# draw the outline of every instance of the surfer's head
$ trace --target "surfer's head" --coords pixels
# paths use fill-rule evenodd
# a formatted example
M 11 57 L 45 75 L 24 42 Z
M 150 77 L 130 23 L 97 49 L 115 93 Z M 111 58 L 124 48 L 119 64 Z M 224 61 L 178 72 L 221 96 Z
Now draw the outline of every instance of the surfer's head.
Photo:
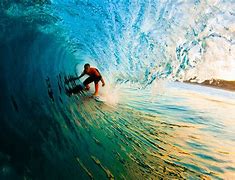
M 90 63 L 89 65 L 88 63 L 84 65 L 84 70 L 86 73 L 89 72 L 90 68 Z

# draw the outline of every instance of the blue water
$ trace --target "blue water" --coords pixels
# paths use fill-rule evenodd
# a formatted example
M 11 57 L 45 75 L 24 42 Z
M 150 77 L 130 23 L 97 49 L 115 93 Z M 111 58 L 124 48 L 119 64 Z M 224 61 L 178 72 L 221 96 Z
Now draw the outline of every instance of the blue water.
M 0 4 L 0 80 L 1 87 L 0 100 L 0 179 L 196 179 L 235 179 L 235 92 L 200 86 L 185 84 L 180 81 L 192 78 L 199 82 L 212 77 L 226 79 L 233 79 L 235 66 L 234 32 L 235 22 L 234 14 L 235 5 L 233 1 L 134 1 L 62 0 L 8 1 L 2 0 Z M 90 98 L 94 88 L 84 94 L 68 97 L 65 92 L 64 76 L 79 75 L 85 62 L 99 68 L 107 84 L 99 92 L 107 100 L 104 104 Z

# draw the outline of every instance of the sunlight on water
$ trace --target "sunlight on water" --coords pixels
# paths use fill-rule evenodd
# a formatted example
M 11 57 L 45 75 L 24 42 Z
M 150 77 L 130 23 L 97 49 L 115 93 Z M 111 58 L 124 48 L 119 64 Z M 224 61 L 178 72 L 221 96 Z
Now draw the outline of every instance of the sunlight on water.
M 150 103 L 147 101 L 152 100 L 150 91 L 146 91 L 129 89 L 124 90 L 123 99 L 122 98 L 124 104 L 131 102 L 132 103 L 127 105 L 144 113 L 147 113 L 147 116 L 154 116 L 160 120 L 161 124 L 166 124 L 166 127 L 172 128 L 171 138 L 163 139 L 172 145 L 171 150 L 162 156 L 170 161 L 201 173 L 206 174 L 210 177 L 218 178 L 221 177 L 231 179 L 235 177 L 235 138 L 234 140 L 235 134 L 235 114 L 234 110 L 235 104 L 235 93 L 222 90 L 218 90 L 205 87 L 201 87 L 195 88 L 195 86 L 176 83 L 165 83 L 165 93 L 160 95 L 162 98 L 156 98 L 156 101 Z M 143 122 L 151 123 L 153 129 L 159 125 L 147 120 L 143 118 Z

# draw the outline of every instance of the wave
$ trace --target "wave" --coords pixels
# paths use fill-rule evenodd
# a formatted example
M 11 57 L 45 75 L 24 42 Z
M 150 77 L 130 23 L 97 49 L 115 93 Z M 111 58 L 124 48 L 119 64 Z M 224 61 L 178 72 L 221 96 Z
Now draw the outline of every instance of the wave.
M 0 131 L 0 152 L 1 166 L 4 170 L 0 177 L 8 176 L 12 178 L 66 179 L 68 177 L 72 179 L 82 178 L 107 177 L 112 179 L 114 175 L 120 177 L 156 177 L 161 175 L 155 172 L 150 164 L 152 156 L 148 156 L 148 163 L 143 162 L 144 157 L 142 147 L 157 145 L 153 140 L 136 134 L 141 133 L 140 129 L 136 132 L 126 124 L 131 118 L 130 113 L 134 118 L 133 123 L 137 123 L 136 119 L 141 118 L 132 113 L 128 108 L 109 112 L 110 106 L 101 106 L 106 110 L 107 114 L 99 110 L 99 105 L 86 97 L 76 97 L 68 98 L 63 91 L 64 86 L 63 81 L 64 76 L 79 74 L 84 64 L 88 62 L 94 66 L 98 67 L 107 81 L 113 86 L 123 83 L 137 84 L 141 87 L 146 87 L 161 79 L 178 80 L 183 81 L 193 78 L 200 81 L 213 77 L 223 79 L 234 78 L 234 12 L 235 4 L 231 1 L 222 2 L 206 1 L 191 1 L 186 3 L 181 1 L 95 1 L 58 0 L 24 1 L 12 1 L 0 1 L 0 73 L 1 92 L 0 97 L 1 122 Z M 184 168 L 186 177 L 191 175 L 200 178 L 203 171 L 195 168 L 185 168 L 178 164 L 163 160 L 160 154 L 154 154 L 151 149 L 151 154 L 157 157 L 159 167 L 158 171 L 170 177 L 176 174 L 181 177 L 180 173 Z M 120 111 L 126 121 L 115 123 L 119 117 Z M 117 168 L 112 167 L 111 162 L 117 164 Z M 104 151 L 103 157 L 97 158 Z M 130 141 L 122 141 L 123 137 Z M 165 142 L 169 147 L 171 142 Z M 101 167 L 102 171 L 98 170 L 97 166 Z M 141 174 L 141 168 L 146 170 Z M 108 156 L 115 153 L 115 157 Z M 132 154 L 137 149 L 137 154 Z

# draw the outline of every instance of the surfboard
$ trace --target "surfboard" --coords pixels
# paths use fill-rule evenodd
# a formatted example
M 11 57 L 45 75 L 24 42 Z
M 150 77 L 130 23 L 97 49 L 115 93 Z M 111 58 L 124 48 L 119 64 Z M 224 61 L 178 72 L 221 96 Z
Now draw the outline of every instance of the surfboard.
M 101 96 L 96 96 L 92 97 L 97 101 L 100 102 L 106 102 L 106 98 Z

